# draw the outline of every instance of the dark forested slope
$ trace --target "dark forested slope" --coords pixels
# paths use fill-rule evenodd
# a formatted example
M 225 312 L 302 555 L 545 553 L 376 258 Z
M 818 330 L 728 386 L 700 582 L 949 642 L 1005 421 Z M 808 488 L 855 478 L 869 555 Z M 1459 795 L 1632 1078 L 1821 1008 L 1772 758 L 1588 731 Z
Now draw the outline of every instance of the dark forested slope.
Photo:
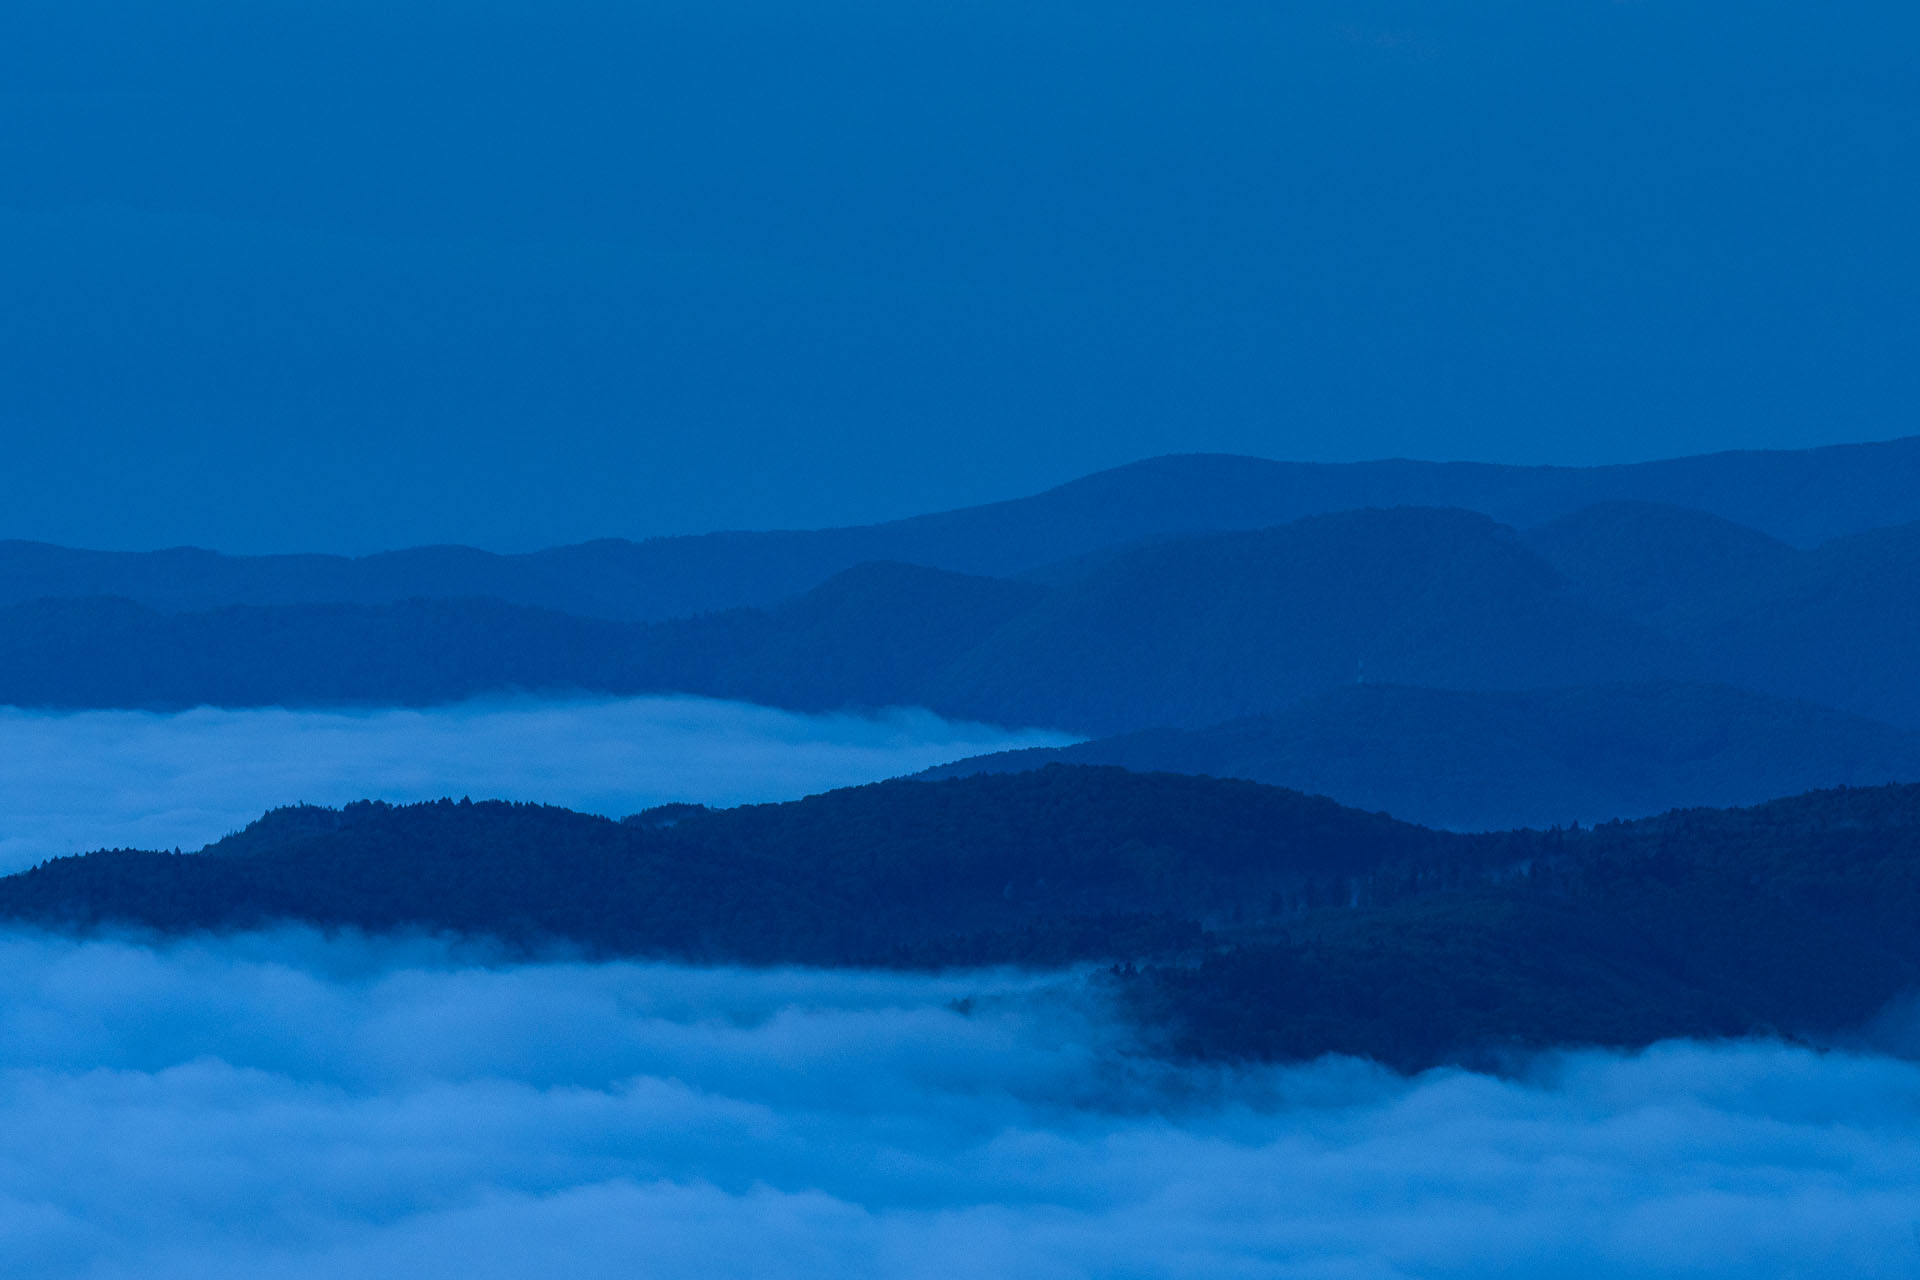
M 454 929 L 531 945 L 570 943 L 600 952 L 720 960 L 922 965 L 1100 960 L 1151 1042 L 1178 1053 L 1212 1057 L 1300 1057 L 1341 1050 L 1412 1068 L 1552 1043 L 1640 1044 L 1675 1035 L 1830 1034 L 1860 1023 L 1920 979 L 1920 786 L 1824 792 L 1740 810 L 1695 810 L 1592 829 L 1449 836 L 1253 783 L 1058 766 L 1037 773 L 870 785 L 784 805 L 643 815 L 622 823 L 537 806 L 462 803 L 283 810 L 199 854 L 108 852 L 58 860 L 0 881 L 0 917 L 55 927 L 134 925 L 170 932 L 300 921 L 329 927 Z
M 1341 807 L 1324 799 L 1238 781 L 1066 768 L 943 784 L 896 782 L 843 790 L 788 804 L 639 815 L 624 824 L 550 807 L 496 803 L 282 809 L 194 856 L 116 851 L 58 860 L 0 882 L 0 916 L 58 922 L 124 921 L 166 930 L 243 927 L 283 919 L 380 929 L 409 925 L 493 933 L 517 941 L 565 940 L 612 952 L 829 963 L 1052 958 L 1130 948 L 1139 921 L 1157 917 L 1189 921 L 1318 894 L 1384 863 L 1437 853 L 1459 839 Z M 1100 920 L 1121 931 L 1117 944 L 1086 932 Z
M 1218 948 L 1197 965 L 1157 966 L 1133 990 L 1175 1047 L 1190 1053 L 1286 1058 L 1337 1048 L 1408 1067 L 1556 1044 L 1638 1045 L 1673 1036 L 1791 1035 L 1825 1037 L 1857 1028 L 1920 983 L 1920 786 L 1820 792 L 1739 810 L 1693 810 L 1588 831 L 1477 838 L 1528 853 L 1506 876 L 1448 884 L 1444 863 L 1369 883 L 1373 906 L 1308 914 L 1279 939 Z

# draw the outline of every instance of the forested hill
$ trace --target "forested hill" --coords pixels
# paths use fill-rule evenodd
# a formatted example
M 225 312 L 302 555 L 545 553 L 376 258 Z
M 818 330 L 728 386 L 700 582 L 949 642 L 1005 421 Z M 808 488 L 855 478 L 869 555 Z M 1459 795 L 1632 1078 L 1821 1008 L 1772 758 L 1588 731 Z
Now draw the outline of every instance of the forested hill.
M 196 612 L 231 606 L 376 605 L 416 598 L 486 597 L 521 606 L 623 621 L 655 621 L 742 606 L 763 606 L 802 593 L 857 563 L 894 560 L 984 576 L 1014 576 L 1055 562 L 1168 535 L 1263 528 L 1318 514 L 1369 507 L 1459 506 L 1523 528 L 1556 519 L 1595 503 L 1624 500 L 1693 507 L 1798 546 L 1920 519 L 1920 437 L 1901 440 L 1800 451 L 1730 453 L 1597 468 L 1524 467 L 1397 460 L 1348 464 L 1289 463 L 1209 454 L 1156 458 L 1089 476 L 1031 497 L 864 527 L 801 531 L 717 533 L 634 542 L 610 539 L 522 555 L 499 555 L 464 547 L 424 547 L 360 557 L 321 555 L 231 556 L 190 548 L 140 553 L 85 551 L 20 541 L 0 542 L 0 607 L 44 598 L 119 597 L 164 612 Z
M 1183 1056 L 1292 1058 L 1342 1050 L 1413 1068 L 1550 1043 L 1640 1044 L 1675 1035 L 1828 1034 L 1859 1024 L 1920 979 L 1920 786 L 1825 792 L 1740 810 L 1696 810 L 1593 829 L 1450 836 L 1253 783 L 1058 766 L 1037 773 L 870 785 L 780 805 L 711 812 L 679 806 L 619 822 L 535 806 L 466 803 L 281 810 L 199 854 L 104 852 L 62 859 L 0 881 L 0 917 L 52 927 L 137 926 L 171 932 L 302 922 L 328 927 L 453 929 L 527 945 L 573 944 L 595 952 L 712 960 L 909 965 L 1098 962 L 1151 1045 Z
M 892 782 L 836 791 L 797 802 L 713 811 L 682 806 L 617 822 L 545 806 L 498 803 L 358 804 L 336 811 L 305 807 L 279 810 L 196 855 L 108 851 L 59 860 L 0 881 L 0 915 L 55 921 L 121 920 L 165 930 L 240 927 L 283 919 L 383 929 L 413 924 L 489 933 L 520 941 L 564 939 L 609 952 L 815 963 L 932 963 L 952 955 L 977 959 L 1062 959 L 1085 950 L 1051 935 L 1070 920 L 1172 916 L 1192 921 L 1268 907 L 1273 897 L 1340 897 L 1348 879 L 1381 865 L 1454 848 L 1458 839 L 1293 792 L 1233 781 L 1059 767 L 1039 773 L 947 783 Z M 999 935 L 1034 928 L 1047 935 L 1031 945 Z

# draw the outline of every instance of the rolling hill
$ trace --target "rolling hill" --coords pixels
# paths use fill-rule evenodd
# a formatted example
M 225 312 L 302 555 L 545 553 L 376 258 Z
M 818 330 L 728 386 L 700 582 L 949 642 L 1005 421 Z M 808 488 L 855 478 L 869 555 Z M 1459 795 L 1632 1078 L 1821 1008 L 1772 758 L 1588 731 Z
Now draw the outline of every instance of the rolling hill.
M 1134 1015 L 1146 1045 L 1181 1057 L 1295 1059 L 1345 1051 L 1411 1070 L 1549 1045 L 1641 1045 L 1672 1036 L 1837 1035 L 1860 1025 L 1920 979 L 1920 786 L 1828 791 L 1737 810 L 1693 810 L 1587 830 L 1447 835 L 1256 783 L 1056 765 L 1035 773 L 875 784 L 781 805 L 644 814 L 620 823 L 543 807 L 492 802 L 281 810 L 197 854 L 108 851 L 55 860 L 0 880 L 0 918 L 55 929 L 239 930 L 289 922 L 380 931 L 433 930 L 496 938 L 512 947 L 716 961 L 929 967 L 999 963 L 1112 965 L 1105 987 Z
M 1276 529 L 1160 542 L 1105 558 L 1097 569 L 1051 587 L 894 563 L 857 566 L 804 595 L 765 610 L 736 610 L 650 626 L 580 618 L 486 600 L 415 600 L 392 605 L 277 606 L 167 615 L 123 600 L 42 601 L 0 610 L 0 702 L 61 707 L 437 701 L 503 689 L 693 693 L 810 710 L 913 702 L 949 716 L 1102 733 L 1164 725 L 1197 726 L 1268 710 L 1353 681 L 1357 676 L 1460 688 L 1509 688 L 1688 674 L 1691 660 L 1680 647 L 1631 622 L 1610 619 L 1566 598 L 1558 577 L 1508 530 L 1470 512 L 1405 509 L 1318 516 Z
M 1691 654 L 1647 629 L 1600 614 L 1568 598 L 1557 574 L 1504 527 L 1470 512 L 1406 508 L 1311 517 L 1279 528 L 1170 541 L 1112 557 L 1080 579 L 1061 586 L 969 652 L 933 684 L 926 705 L 986 721 L 1042 724 L 1095 734 L 1139 727 L 1194 727 L 1277 708 L 1361 680 L 1476 689 L 1502 689 L 1684 675 L 1694 670 Z
M 1792 547 L 1757 531 L 1694 509 L 1644 502 L 1608 502 L 1585 508 L 1525 532 L 1528 547 L 1561 573 L 1579 598 L 1600 611 L 1645 621 L 1671 606 L 1710 595 L 1729 584 L 1777 569 L 1797 556 Z
M 1920 518 L 1920 438 L 1800 451 L 1739 452 L 1597 468 L 1527 467 L 1397 460 L 1346 464 L 1289 463 L 1221 455 L 1160 457 L 1088 476 L 1038 495 L 871 526 L 808 531 L 726 532 L 634 542 L 610 539 L 515 556 L 458 547 L 423 547 L 356 558 L 324 555 L 230 556 L 189 548 L 137 553 L 76 550 L 28 542 L 0 542 L 0 606 L 50 597 L 118 596 L 163 612 L 196 612 L 231 606 L 394 603 L 415 598 L 490 597 L 521 606 L 623 621 L 656 621 L 745 606 L 765 606 L 809 590 L 845 569 L 867 561 L 900 561 L 982 576 L 1014 576 L 1090 553 L 1171 535 L 1259 529 L 1318 514 L 1368 507 L 1433 506 L 1472 509 L 1519 528 L 1542 524 L 1596 503 L 1620 500 L 1678 505 L 1707 512 L 1800 547 Z
M 1739 579 L 1708 595 L 1673 604 L 1651 620 L 1653 625 L 1694 649 L 1713 654 L 1716 666 L 1732 682 L 1887 720 L 1907 728 L 1920 729 L 1920 662 L 1916 661 L 1916 637 L 1920 637 L 1920 522 L 1841 538 Z
M 1240 778 L 1329 796 L 1345 805 L 1388 813 L 1421 825 L 1458 830 L 1493 830 L 1642 817 L 1680 808 L 1737 806 L 1823 788 L 1920 781 L 1920 735 L 1822 707 L 1721 686 L 1656 682 L 1516 692 L 1465 692 L 1372 685 L 1346 687 L 1273 713 L 1197 730 L 1150 730 L 1063 747 L 999 753 L 938 767 L 919 776 L 941 778 L 1036 769 L 1055 762 Z
M 1457 843 L 1454 838 L 1294 793 L 1242 782 L 1062 769 L 946 784 L 894 783 L 837 791 L 791 803 L 712 811 L 683 806 L 618 822 L 539 805 L 445 803 L 281 809 L 195 855 L 105 852 L 58 860 L 0 881 L 0 919 L 137 924 L 164 930 L 245 928 L 287 919 L 372 929 L 445 928 L 535 945 L 560 940 L 612 954 L 656 954 L 726 960 L 932 964 L 1018 958 L 1029 943 L 1067 957 L 1101 952 L 1095 921 L 1131 930 L 1171 912 L 1189 922 L 1277 892 L 1299 896 L 1385 863 Z M 1055 926 L 1068 926 L 1071 938 L 1048 938 Z
M 498 691 L 703 694 L 812 711 L 915 703 L 952 717 L 1108 736 L 1153 728 L 1191 730 L 1275 712 L 1358 683 L 1484 693 L 1662 682 L 1717 683 L 1920 731 L 1920 675 L 1910 637 L 1920 633 L 1920 523 L 1875 530 L 1800 551 L 1712 516 L 1648 503 L 1615 503 L 1579 511 L 1523 534 L 1473 512 L 1419 507 L 1339 512 L 1260 530 L 1159 538 L 1076 557 L 1012 580 L 889 560 L 857 565 L 782 603 L 649 624 L 585 617 L 479 597 L 168 612 L 112 598 L 44 599 L 0 608 L 0 701 L 22 706 L 89 707 L 440 702 Z M 1631 812 L 1672 799 L 1742 800 L 1754 793 L 1679 771 L 1688 788 L 1540 773 L 1557 757 L 1537 739 L 1532 761 L 1513 761 L 1569 817 L 1610 796 Z M 1752 756 L 1740 769 L 1798 785 L 1854 778 L 1844 769 L 1795 773 L 1795 732 L 1837 744 L 1835 725 L 1775 731 L 1778 708 L 1709 709 L 1694 702 L 1660 713 L 1679 731 L 1681 711 L 1749 725 L 1755 740 L 1779 743 L 1778 768 Z M 1435 807 L 1413 789 L 1399 796 L 1436 823 L 1479 823 L 1540 816 L 1488 796 L 1489 809 Z M 1677 763 L 1651 738 L 1629 754 Z M 1615 722 L 1649 711 L 1625 693 Z M 1573 733 L 1569 710 L 1536 711 Z

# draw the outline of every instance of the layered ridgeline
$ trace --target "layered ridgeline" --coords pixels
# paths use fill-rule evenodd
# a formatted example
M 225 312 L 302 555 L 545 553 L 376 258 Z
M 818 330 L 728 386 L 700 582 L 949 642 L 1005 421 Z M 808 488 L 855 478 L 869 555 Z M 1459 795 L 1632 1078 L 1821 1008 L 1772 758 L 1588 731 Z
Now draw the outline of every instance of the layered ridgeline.
M 1001 752 L 936 767 L 918 776 L 932 779 L 1037 769 L 1056 762 L 1240 778 L 1306 791 L 1429 826 L 1484 831 L 1647 816 L 1677 808 L 1742 805 L 1823 788 L 1920 780 L 1920 734 L 1807 703 L 1711 684 L 1648 682 L 1509 692 L 1454 691 L 1353 684 L 1275 712 L 1196 730 L 1153 729 L 1056 747 Z
M 47 598 L 119 597 L 164 612 L 196 612 L 236 605 L 387 604 L 417 598 L 484 597 L 532 608 L 624 621 L 656 621 L 734 607 L 768 605 L 804 592 L 858 563 L 893 560 L 984 576 L 1016 576 L 1042 566 L 1145 540 L 1196 533 L 1266 528 L 1317 514 L 1372 507 L 1439 506 L 1481 511 L 1504 523 L 1529 528 L 1598 503 L 1626 500 L 1692 507 L 1798 546 L 1920 519 L 1920 438 L 1801 451 L 1741 452 L 1599 468 L 1520 467 L 1404 460 L 1330 465 L 1204 455 L 1159 458 L 1096 474 L 1032 497 L 872 526 L 800 532 L 724 533 L 633 542 L 608 540 L 507 557 L 463 547 L 427 547 L 356 558 L 320 555 L 236 557 L 187 548 L 149 553 L 81 551 L 27 542 L 0 542 L 0 606 Z
M 597 953 L 718 961 L 923 966 L 1090 961 L 1118 966 L 1111 980 L 1151 1046 L 1183 1056 L 1279 1058 L 1349 1051 L 1408 1068 L 1548 1044 L 1636 1045 L 1671 1036 L 1831 1035 L 1861 1024 L 1920 979 L 1920 787 L 1823 792 L 1743 810 L 1700 810 L 1592 829 L 1451 836 L 1255 783 L 1058 766 L 1034 773 L 869 785 L 786 804 L 717 811 L 679 806 L 616 822 L 546 807 L 466 803 L 281 810 L 197 854 L 104 852 L 62 859 L 0 881 L 0 917 L 54 927 L 137 926 L 167 932 L 253 928 L 291 920 L 330 928 L 458 930 L 525 946 L 572 945 Z
M 1153 728 L 1193 729 L 1272 712 L 1359 682 L 1484 692 L 1658 681 L 1718 682 L 1920 730 L 1920 667 L 1909 660 L 1911 635 L 1920 633 L 1920 524 L 1877 530 L 1799 551 L 1706 515 L 1644 504 L 1609 504 L 1521 534 L 1481 514 L 1429 508 L 1353 511 L 1309 518 L 1276 528 L 1169 539 L 1081 557 L 1011 580 L 894 562 L 857 565 L 793 600 L 651 625 L 583 617 L 484 599 L 261 606 L 173 614 L 121 599 L 47 599 L 0 608 L 0 703 L 79 707 L 438 702 L 501 690 L 694 693 L 811 711 L 913 703 L 950 716 L 1103 735 Z

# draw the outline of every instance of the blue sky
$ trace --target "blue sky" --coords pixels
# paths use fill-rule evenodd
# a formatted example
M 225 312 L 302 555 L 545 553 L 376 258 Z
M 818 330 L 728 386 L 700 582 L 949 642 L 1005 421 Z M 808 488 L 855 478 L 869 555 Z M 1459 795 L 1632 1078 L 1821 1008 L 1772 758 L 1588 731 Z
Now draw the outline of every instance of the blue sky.
M 356 550 L 439 540 L 515 549 L 595 536 L 861 521 L 1011 495 L 1144 455 L 1199 448 L 1321 460 L 1392 455 L 1572 463 L 1906 435 L 1920 405 L 1920 176 L 1920 9 L 1899 3 L 1425 3 L 1018 0 L 661 0 L 621 4 L 563 0 L 9 0 L 0 23 L 0 533 L 87 545 Z

